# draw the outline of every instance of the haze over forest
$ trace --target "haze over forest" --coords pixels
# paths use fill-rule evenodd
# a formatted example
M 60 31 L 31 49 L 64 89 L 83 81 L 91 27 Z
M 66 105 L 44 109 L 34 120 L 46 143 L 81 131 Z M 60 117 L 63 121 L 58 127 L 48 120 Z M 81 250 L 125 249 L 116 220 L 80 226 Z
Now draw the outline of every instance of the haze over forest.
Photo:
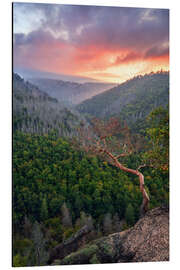
M 159 261 L 169 261 L 168 222 L 169 188 L 169 11 L 165 9 L 132 8 L 24 3 L 13 3 L 13 155 L 13 266 L 40 266 L 51 265 Z

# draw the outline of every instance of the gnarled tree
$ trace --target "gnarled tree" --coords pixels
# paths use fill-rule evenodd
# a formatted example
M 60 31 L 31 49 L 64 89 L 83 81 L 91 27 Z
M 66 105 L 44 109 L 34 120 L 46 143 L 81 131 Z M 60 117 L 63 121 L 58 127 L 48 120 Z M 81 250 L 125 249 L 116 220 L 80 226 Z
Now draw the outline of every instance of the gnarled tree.
M 79 141 L 80 145 L 86 152 L 98 155 L 102 157 L 107 160 L 107 161 L 121 170 L 136 175 L 139 179 L 140 190 L 143 198 L 142 203 L 140 210 L 140 214 L 143 215 L 147 211 L 149 202 L 149 197 L 146 191 L 144 183 L 144 177 L 142 173 L 141 173 L 139 169 L 147 165 L 141 165 L 136 169 L 128 168 L 121 163 L 120 159 L 136 151 L 138 147 L 138 142 L 137 137 L 132 138 L 130 135 L 130 131 L 127 126 L 125 122 L 121 123 L 118 119 L 114 118 L 110 118 L 109 120 L 105 122 L 99 119 L 95 118 L 91 121 L 91 125 L 87 126 L 86 127 L 82 124 L 79 130 L 79 134 L 80 136 Z

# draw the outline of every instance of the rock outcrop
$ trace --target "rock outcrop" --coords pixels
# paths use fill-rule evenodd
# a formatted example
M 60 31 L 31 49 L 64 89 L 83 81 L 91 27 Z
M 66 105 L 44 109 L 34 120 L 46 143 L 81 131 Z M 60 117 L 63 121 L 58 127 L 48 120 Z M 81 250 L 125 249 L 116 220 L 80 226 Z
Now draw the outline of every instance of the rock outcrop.
M 156 208 L 150 211 L 142 218 L 138 221 L 135 225 L 127 234 L 123 242 L 123 253 L 121 253 L 125 255 L 129 252 L 133 254 L 132 262 L 141 262 L 164 261 L 169 261 L 169 210 L 165 207 L 160 208 Z
M 91 232 L 93 228 L 91 225 L 84 225 L 83 227 L 72 236 L 54 248 L 50 253 L 48 264 L 50 264 L 56 259 L 62 259 L 71 253 L 75 251 L 85 245 L 86 241 L 87 235 L 91 236 Z
M 117 233 L 112 234 L 106 237 L 103 237 L 92 241 L 88 244 L 81 248 L 75 251 L 69 250 L 69 254 L 65 256 L 61 254 L 63 254 L 63 250 L 58 249 L 58 252 L 54 258 L 53 262 L 50 264 L 57 265 L 63 265 L 86 264 L 109 263 L 136 262 L 169 261 L 169 210 L 165 207 L 160 207 L 154 209 L 147 212 L 145 216 L 140 219 L 133 227 L 125 231 Z M 68 252 L 68 250 L 66 250 L 66 255 Z

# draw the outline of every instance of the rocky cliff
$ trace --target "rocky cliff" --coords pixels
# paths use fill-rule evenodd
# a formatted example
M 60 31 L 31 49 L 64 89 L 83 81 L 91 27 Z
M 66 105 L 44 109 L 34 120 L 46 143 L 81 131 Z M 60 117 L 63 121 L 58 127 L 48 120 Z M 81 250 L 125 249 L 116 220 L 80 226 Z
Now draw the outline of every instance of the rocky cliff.
M 85 264 L 108 263 L 137 262 L 167 261 L 169 260 L 169 210 L 165 207 L 160 207 L 148 211 L 145 216 L 140 219 L 133 227 L 125 231 L 109 235 L 105 237 L 94 240 L 80 248 L 79 247 L 78 242 L 76 246 L 72 238 L 68 243 L 61 244 L 58 248 L 55 248 L 50 257 L 49 263 L 53 265 L 62 265 Z M 85 233 L 89 233 L 86 228 Z

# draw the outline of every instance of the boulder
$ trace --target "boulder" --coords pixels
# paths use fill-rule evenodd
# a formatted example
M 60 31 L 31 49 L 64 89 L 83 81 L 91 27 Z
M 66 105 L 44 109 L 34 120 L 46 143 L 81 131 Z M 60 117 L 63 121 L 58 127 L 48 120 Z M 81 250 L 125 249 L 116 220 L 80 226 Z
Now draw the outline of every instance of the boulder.
M 56 258 L 51 264 L 54 265 L 65 265 L 86 264 L 109 263 L 136 262 L 169 261 L 169 213 L 168 208 L 164 207 L 158 207 L 147 212 L 134 226 L 127 230 L 122 232 L 111 234 L 105 237 L 100 238 L 92 241 L 88 244 L 81 248 L 73 252 L 70 251 L 68 255 L 67 255 L 62 258 L 62 256 Z

